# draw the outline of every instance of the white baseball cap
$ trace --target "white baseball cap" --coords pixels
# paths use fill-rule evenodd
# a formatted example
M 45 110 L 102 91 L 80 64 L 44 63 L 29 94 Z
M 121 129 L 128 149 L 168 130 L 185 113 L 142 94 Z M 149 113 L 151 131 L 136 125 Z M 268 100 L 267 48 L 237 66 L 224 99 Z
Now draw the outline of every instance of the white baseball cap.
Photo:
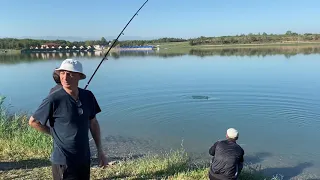
M 86 76 L 83 72 L 82 64 L 77 60 L 71 59 L 65 59 L 61 64 L 59 68 L 55 69 L 55 71 L 65 70 L 73 72 L 80 73 L 81 75 L 81 79 L 85 79 L 86 77 Z
M 233 128 L 229 128 L 227 131 L 227 133 L 228 137 L 233 139 L 238 138 L 239 134 L 237 130 Z

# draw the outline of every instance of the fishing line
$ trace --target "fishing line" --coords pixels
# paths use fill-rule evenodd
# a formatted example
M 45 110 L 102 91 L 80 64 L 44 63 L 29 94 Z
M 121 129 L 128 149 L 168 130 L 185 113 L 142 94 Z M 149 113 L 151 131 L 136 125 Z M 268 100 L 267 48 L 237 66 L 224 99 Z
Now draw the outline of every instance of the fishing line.
M 117 38 L 114 41 L 111 46 L 105 54 L 103 58 L 100 62 L 96 69 L 95 70 L 93 74 L 90 78 L 84 89 L 86 89 L 94 76 L 102 63 L 106 58 L 109 52 L 114 46 L 115 44 L 118 40 L 121 35 L 125 35 L 124 34 L 123 32 L 133 19 L 142 8 L 148 1 L 149 0 L 146 0 L 143 4 L 136 12 L 132 17 L 130 20 L 122 30 L 119 34 Z

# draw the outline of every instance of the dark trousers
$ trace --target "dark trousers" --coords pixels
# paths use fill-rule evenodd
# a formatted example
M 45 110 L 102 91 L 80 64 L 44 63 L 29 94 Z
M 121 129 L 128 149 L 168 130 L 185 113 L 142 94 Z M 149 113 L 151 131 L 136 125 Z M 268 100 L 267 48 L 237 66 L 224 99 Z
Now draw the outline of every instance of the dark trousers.
M 237 178 L 235 179 L 230 179 L 226 177 L 225 177 L 222 175 L 218 174 L 214 174 L 214 175 L 209 172 L 208 174 L 209 178 L 209 180 L 239 180 Z
M 221 180 L 217 178 L 216 178 L 209 173 L 209 179 L 212 180 Z
M 79 164 L 73 165 L 64 165 L 52 164 L 52 170 L 53 180 L 89 180 L 90 178 L 90 163 L 86 164 L 82 164 L 78 165 Z

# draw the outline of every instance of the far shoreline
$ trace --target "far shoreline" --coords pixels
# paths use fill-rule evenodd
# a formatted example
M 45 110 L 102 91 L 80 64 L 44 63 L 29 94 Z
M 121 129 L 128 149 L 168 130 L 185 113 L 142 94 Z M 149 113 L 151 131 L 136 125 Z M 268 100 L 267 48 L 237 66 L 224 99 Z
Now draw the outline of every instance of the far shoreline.
M 160 49 L 165 48 L 173 48 L 171 49 L 177 48 L 181 48 L 200 49 L 208 49 L 235 48 L 256 48 L 275 47 L 301 47 L 299 46 L 304 47 L 308 46 L 313 47 L 320 46 L 320 42 L 312 42 L 306 41 L 304 42 L 298 42 L 300 43 L 294 42 L 273 43 L 269 43 L 243 44 L 229 44 L 223 45 L 225 44 L 215 45 L 196 45 L 192 46 L 187 43 L 189 42 L 177 42 L 163 43 L 159 43 Z
M 303 41 L 297 42 L 283 42 L 273 43 L 269 43 L 241 44 L 229 44 L 207 45 L 195 45 L 191 46 L 188 41 L 184 42 L 179 42 L 157 43 L 153 44 L 158 47 L 160 51 L 164 51 L 168 50 L 173 51 L 177 50 L 178 51 L 184 49 L 182 50 L 191 49 L 207 49 L 205 50 L 214 49 L 229 49 L 234 48 L 232 49 L 251 48 L 284 48 L 284 47 L 288 48 L 293 47 L 291 48 L 308 47 L 320 47 L 320 41 L 318 42 Z M 7 55 L 16 54 L 21 54 L 21 50 L 15 49 L 0 49 L 0 54 L 9 54 Z M 112 52 L 116 52 L 121 50 L 122 49 L 118 47 L 114 47 L 109 51 Z M 102 52 L 107 52 L 108 48 L 102 50 Z M 154 49 L 155 52 L 158 49 Z M 137 51 L 141 51 L 139 50 L 134 50 Z

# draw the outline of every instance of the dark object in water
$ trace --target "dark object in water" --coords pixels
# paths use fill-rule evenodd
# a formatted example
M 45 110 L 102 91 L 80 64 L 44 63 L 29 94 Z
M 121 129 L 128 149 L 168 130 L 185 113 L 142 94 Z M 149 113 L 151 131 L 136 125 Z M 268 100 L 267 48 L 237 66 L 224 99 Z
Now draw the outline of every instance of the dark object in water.
M 209 96 L 206 96 L 196 95 L 191 97 L 194 99 L 209 99 Z

